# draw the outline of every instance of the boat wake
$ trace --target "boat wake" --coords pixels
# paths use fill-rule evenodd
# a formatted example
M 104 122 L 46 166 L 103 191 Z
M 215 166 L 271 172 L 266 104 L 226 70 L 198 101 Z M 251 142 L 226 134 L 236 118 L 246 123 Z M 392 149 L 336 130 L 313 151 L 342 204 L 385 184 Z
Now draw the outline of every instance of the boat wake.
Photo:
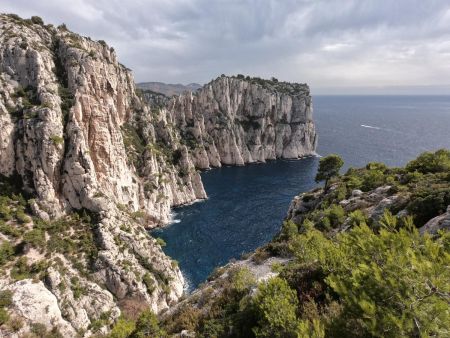
M 372 129 L 380 130 L 383 128 L 367 125 L 363 125 L 362 123 L 361 127 Z

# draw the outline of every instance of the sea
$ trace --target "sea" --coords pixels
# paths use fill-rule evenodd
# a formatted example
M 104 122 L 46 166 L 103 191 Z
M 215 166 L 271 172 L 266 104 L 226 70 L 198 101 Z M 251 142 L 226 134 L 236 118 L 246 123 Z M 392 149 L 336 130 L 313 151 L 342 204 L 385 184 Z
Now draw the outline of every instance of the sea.
M 450 96 L 314 96 L 313 100 L 314 114 L 318 136 L 318 156 L 295 160 L 278 160 L 260 164 L 253 164 L 242 167 L 222 167 L 201 173 L 208 199 L 191 205 L 173 209 L 173 222 L 166 227 L 152 231 L 153 236 L 163 238 L 167 244 L 164 248 L 165 253 L 177 261 L 186 280 L 186 291 L 192 290 L 205 280 L 215 268 L 241 256 L 268 242 L 279 230 L 293 197 L 316 186 L 314 179 L 320 157 L 333 153 L 340 155 L 345 160 L 344 170 L 350 167 L 359 167 L 374 161 L 383 162 L 391 166 L 402 166 L 423 152 L 445 148 L 450 149 Z

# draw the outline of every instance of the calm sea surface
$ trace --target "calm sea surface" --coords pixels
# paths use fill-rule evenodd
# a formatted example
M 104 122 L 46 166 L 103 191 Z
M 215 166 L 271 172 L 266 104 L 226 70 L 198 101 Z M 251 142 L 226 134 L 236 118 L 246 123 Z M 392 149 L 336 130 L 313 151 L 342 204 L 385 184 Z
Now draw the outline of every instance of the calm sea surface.
M 153 235 L 164 239 L 168 244 L 163 250 L 178 262 L 191 290 L 205 280 L 215 267 L 225 264 L 232 258 L 237 258 L 243 253 L 248 252 L 270 240 L 278 230 L 287 211 L 290 201 L 294 196 L 315 186 L 314 178 L 318 162 L 317 157 L 293 161 L 281 160 L 241 167 L 226 167 L 204 172 L 202 177 L 209 200 L 174 210 L 174 223 L 165 228 L 154 231 Z M 381 161 L 393 166 L 403 165 L 423 151 L 450 147 L 450 96 L 423 96 L 419 97 L 403 96 L 318 96 L 313 98 L 315 119 L 319 138 L 318 153 L 323 156 L 332 153 L 341 154 L 347 166 L 362 166 L 371 161 Z

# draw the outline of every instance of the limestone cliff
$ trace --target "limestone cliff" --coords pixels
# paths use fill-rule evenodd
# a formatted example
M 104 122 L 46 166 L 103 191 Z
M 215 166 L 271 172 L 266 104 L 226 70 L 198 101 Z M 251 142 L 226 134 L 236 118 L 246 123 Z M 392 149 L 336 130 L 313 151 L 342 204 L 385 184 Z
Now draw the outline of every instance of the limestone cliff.
M 13 312 L 28 324 L 37 320 L 48 326 L 49 318 L 36 319 L 36 313 L 24 313 L 23 306 L 38 309 L 42 299 L 49 299 L 50 308 L 56 303 L 59 308 L 51 311 L 63 332 L 72 337 L 74 332 L 88 334 L 94 322 L 101 320 L 106 325 L 120 314 L 118 303 L 129 300 L 150 305 L 154 311 L 159 311 L 178 299 L 183 291 L 183 278 L 178 268 L 162 251 L 157 242 L 148 235 L 145 229 L 169 221 L 171 207 L 206 197 L 200 178 L 185 146 L 169 135 L 163 140 L 159 137 L 167 128 L 166 122 L 151 114 L 150 109 L 136 94 L 134 82 L 129 70 L 117 62 L 114 50 L 101 41 L 97 42 L 69 32 L 64 25 L 57 28 L 37 21 L 25 20 L 13 15 L 0 15 L 0 174 L 16 184 L 31 198 L 23 205 L 40 218 L 39 222 L 27 218 L 25 228 L 13 219 L 6 221 L 9 229 L 21 228 L 20 232 L 45 233 L 44 240 L 15 256 L 2 267 L 1 287 L 15 291 Z M 50 230 L 63 221 L 64 240 L 79 243 L 78 225 L 72 223 L 74 210 L 83 210 L 95 216 L 91 227 L 84 228 L 86 233 L 92 233 L 96 259 L 87 259 L 83 252 L 76 253 L 76 243 L 69 252 L 54 243 Z M 37 293 L 30 298 L 29 285 L 10 275 L 21 261 L 23 269 L 32 269 L 36 256 L 49 265 L 43 281 L 51 294 Z M 8 233 L 1 233 L 1 244 L 22 245 L 27 242 Z M 5 207 L 19 213 L 14 200 L 5 199 Z M 74 294 L 74 289 L 90 290 L 82 295 Z M 81 273 L 81 267 L 86 267 L 88 275 Z M 26 332 L 27 325 L 17 335 Z M 100 317 L 107 312 L 107 318 Z
M 298 158 L 315 154 L 317 139 L 312 114 L 312 99 L 307 85 L 252 78 L 240 75 L 235 77 L 221 76 L 200 89 L 177 96 L 165 104 L 168 117 L 181 135 L 182 141 L 189 147 L 195 166 L 202 169 L 227 165 L 239 165 L 279 158 Z M 146 100 L 162 102 L 160 98 L 147 93 Z
M 26 190 L 37 194 L 43 212 L 50 211 L 52 216 L 60 215 L 64 210 L 83 207 L 92 208 L 95 203 L 95 195 L 104 194 L 116 202 L 128 206 L 135 211 L 142 208 L 151 216 L 166 222 L 170 206 L 186 203 L 205 196 L 200 180 L 182 146 L 175 144 L 163 154 L 156 154 L 145 147 L 159 142 L 154 129 L 154 120 L 148 109 L 136 95 L 131 72 L 117 62 L 114 51 L 104 43 L 95 42 L 69 32 L 63 28 L 44 27 L 36 24 L 28 25 L 2 16 L 2 53 L 0 58 L 2 88 L 2 174 L 10 175 L 16 170 L 22 179 Z M 179 149 L 179 161 L 174 165 L 164 155 L 170 154 Z M 137 163 L 129 160 L 135 152 L 145 164 L 138 173 Z M 180 168 L 190 173 L 181 180 L 174 180 Z M 144 188 L 151 185 L 154 189 Z

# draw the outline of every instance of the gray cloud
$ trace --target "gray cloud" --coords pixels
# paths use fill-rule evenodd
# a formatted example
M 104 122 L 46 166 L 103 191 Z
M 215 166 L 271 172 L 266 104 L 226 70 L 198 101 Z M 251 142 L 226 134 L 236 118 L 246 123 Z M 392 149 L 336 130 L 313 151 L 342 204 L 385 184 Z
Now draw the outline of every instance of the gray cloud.
M 38 14 L 47 22 L 58 24 L 64 22 L 75 32 L 97 39 L 103 39 L 115 48 L 121 61 L 133 70 L 136 81 L 193 82 L 206 82 L 222 73 L 231 74 L 240 73 L 267 77 L 274 76 L 284 80 L 309 83 L 315 92 L 354 92 L 357 87 L 397 88 L 408 86 L 427 86 L 431 88 L 448 85 L 450 80 L 450 3 L 446 0 L 419 1 L 415 0 L 216 0 L 95 0 L 74 0 L 70 1 L 46 0 L 35 1 L 21 0 L 3 0 L 0 11 L 13 12 L 25 17 Z

